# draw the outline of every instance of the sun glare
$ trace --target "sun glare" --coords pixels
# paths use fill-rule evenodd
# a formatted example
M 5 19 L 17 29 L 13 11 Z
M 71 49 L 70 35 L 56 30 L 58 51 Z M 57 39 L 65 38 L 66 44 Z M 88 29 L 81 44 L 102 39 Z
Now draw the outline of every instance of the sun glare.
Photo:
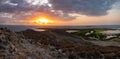
M 45 18 L 41 18 L 37 20 L 39 21 L 38 22 L 43 25 L 46 24 L 52 24 L 53 22 L 53 21 Z

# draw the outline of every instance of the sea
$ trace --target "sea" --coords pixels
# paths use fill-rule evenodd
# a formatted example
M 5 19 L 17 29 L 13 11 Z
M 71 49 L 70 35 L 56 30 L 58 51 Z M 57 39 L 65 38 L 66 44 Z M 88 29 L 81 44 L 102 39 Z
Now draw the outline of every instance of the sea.
M 29 29 L 49 29 L 47 28 L 56 29 L 72 29 L 70 30 L 79 29 L 115 29 L 120 30 L 120 25 L 97 25 L 83 26 L 32 26 L 18 25 L 0 25 L 0 28 L 5 28 L 9 29 L 13 31 L 23 31 Z

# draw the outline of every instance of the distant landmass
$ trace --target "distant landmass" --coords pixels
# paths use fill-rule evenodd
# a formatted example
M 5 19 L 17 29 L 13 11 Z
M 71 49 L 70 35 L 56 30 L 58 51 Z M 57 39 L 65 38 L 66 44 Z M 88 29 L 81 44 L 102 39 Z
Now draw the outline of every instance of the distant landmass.
M 11 30 L 16 31 L 20 31 L 28 29 L 32 29 L 36 28 L 40 29 L 38 28 L 45 28 L 58 29 L 120 29 L 120 25 L 97 25 L 83 26 L 29 26 L 25 25 L 27 26 L 21 25 L 0 25 L 0 27 L 6 28 L 5 27 Z

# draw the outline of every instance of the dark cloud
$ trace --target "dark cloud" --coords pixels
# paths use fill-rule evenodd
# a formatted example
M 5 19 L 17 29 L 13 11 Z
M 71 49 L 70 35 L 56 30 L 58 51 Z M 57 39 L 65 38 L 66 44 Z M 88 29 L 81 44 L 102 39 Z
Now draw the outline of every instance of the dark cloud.
M 20 11 L 18 12 L 23 11 L 27 11 L 33 9 L 30 7 L 29 6 L 24 0 L 4 0 L 6 1 L 1 1 L 0 8 L 1 6 L 0 12 L 11 12 Z
M 11 13 L 16 12 L 25 12 L 23 11 L 27 12 L 25 11 L 32 11 L 30 10 L 35 11 L 41 12 L 47 10 L 45 9 L 49 9 L 50 8 L 46 5 L 33 5 L 27 2 L 27 0 L 0 0 L 0 12 L 9 12 L 7 13 L 13 12 Z M 33 0 L 33 1 L 34 1 L 35 0 Z
M 94 15 L 95 16 L 106 15 L 108 10 L 111 9 L 111 5 L 115 3 L 116 0 L 63 0 L 65 1 L 61 0 L 50 0 L 50 4 L 51 2 L 53 4 L 53 8 L 56 10 L 60 10 L 64 12 L 65 13 L 77 13 L 87 15 Z
M 8 12 L 6 13 L 21 12 L 19 13 L 24 12 L 22 15 L 22 17 L 27 10 L 27 12 L 29 11 L 44 12 L 48 12 L 48 14 L 50 14 L 59 18 L 68 19 L 72 19 L 76 18 L 76 16 L 72 16 L 68 14 L 74 13 L 86 15 L 93 16 L 99 16 L 106 15 L 108 10 L 112 9 L 111 8 L 111 5 L 115 3 L 115 1 L 118 1 L 116 0 L 49 0 L 49 3 L 52 4 L 52 7 L 50 7 L 47 5 L 33 5 L 25 1 L 28 1 L 26 0 L 0 0 L 0 12 Z M 54 10 L 54 12 L 53 12 L 50 10 Z

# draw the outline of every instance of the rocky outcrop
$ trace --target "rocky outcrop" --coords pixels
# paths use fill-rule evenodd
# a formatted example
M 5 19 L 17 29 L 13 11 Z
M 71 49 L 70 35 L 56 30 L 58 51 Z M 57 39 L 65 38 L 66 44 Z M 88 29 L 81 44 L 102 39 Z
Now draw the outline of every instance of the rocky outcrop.
M 87 59 L 119 59 L 120 57 L 119 58 L 120 51 L 119 53 L 120 47 L 108 46 L 104 47 L 102 46 L 98 46 L 91 43 L 85 40 L 81 37 L 76 36 L 68 33 L 63 30 L 57 29 L 51 29 L 43 32 L 39 32 L 31 30 L 22 31 L 21 33 L 27 38 L 25 39 L 33 39 L 32 43 L 33 42 L 36 43 L 38 42 L 49 47 L 49 46 L 53 46 L 54 48 L 50 50 L 55 50 L 54 53 L 58 52 L 56 51 L 61 51 L 59 52 L 60 54 L 61 55 L 57 54 L 50 54 L 54 56 L 54 55 L 58 55 L 60 57 L 56 58 L 59 59 L 57 58 L 61 59 L 60 56 L 62 56 L 62 59 L 66 58 L 67 59 L 82 59 L 80 58 Z
M 58 56 L 62 56 L 59 51 L 53 49 L 54 47 L 53 47 L 49 45 L 50 46 L 46 45 L 43 45 L 40 43 L 39 42 L 35 43 L 34 44 L 33 40 L 29 39 L 25 39 L 25 37 L 24 36 L 20 34 L 16 34 L 16 33 L 5 29 L 1 29 L 3 30 L 0 30 L 0 59 L 58 59 Z M 51 49 L 52 49 L 54 50 L 52 52 Z M 61 59 L 65 59 L 63 58 L 61 57 Z
M 5 29 L 0 29 L 0 59 L 119 59 L 120 57 L 120 51 L 119 53 L 120 47 L 107 47 L 97 46 L 85 41 L 81 38 L 74 36 L 63 31 L 57 30 L 52 30 L 43 32 L 39 32 L 31 30 L 21 31 L 23 32 L 16 32 L 18 33 Z

